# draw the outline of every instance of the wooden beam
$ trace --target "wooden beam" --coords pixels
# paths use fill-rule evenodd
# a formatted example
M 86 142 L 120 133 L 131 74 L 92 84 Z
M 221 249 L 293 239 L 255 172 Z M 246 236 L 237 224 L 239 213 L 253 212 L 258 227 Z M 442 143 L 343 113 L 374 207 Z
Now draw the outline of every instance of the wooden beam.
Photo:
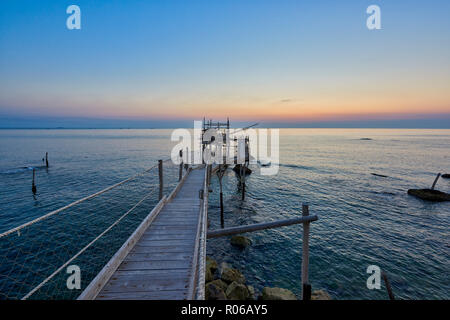
M 309 275 L 308 271 L 309 265 L 309 243 L 310 223 L 306 221 L 303 225 L 303 230 L 302 253 L 302 268 L 301 272 L 302 288 L 302 300 L 310 300 L 311 296 L 311 288 L 309 284 Z M 306 204 L 302 204 L 302 217 L 305 218 L 309 216 L 309 206 Z
M 268 229 L 275 228 L 308 222 L 316 221 L 319 218 L 315 215 L 305 217 L 301 217 L 283 220 L 276 221 L 242 226 L 232 227 L 224 229 L 209 231 L 207 237 L 208 239 L 237 234 L 251 232 Z

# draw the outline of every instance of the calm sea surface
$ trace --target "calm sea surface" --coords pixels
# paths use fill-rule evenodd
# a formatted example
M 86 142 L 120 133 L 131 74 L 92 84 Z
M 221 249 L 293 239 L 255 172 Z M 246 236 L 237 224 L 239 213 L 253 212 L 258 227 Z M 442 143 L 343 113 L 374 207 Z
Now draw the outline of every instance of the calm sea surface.
M 277 176 L 261 176 L 257 167 L 248 179 L 246 200 L 241 202 L 236 176 L 230 170 L 224 178 L 225 226 L 231 226 L 301 216 L 301 203 L 309 203 L 310 213 L 319 215 L 319 221 L 312 223 L 310 246 L 310 279 L 313 289 L 325 289 L 336 299 L 386 299 L 387 295 L 383 284 L 381 290 L 368 290 L 366 286 L 366 267 L 375 264 L 388 273 L 396 297 L 407 299 L 450 299 L 450 203 L 432 203 L 419 200 L 406 194 L 408 188 L 430 188 L 437 172 L 450 173 L 450 130 L 320 129 L 283 129 L 280 133 L 280 168 Z M 0 233 L 120 181 L 155 165 L 158 159 L 168 158 L 174 143 L 170 142 L 171 130 L 0 130 Z M 34 226 L 20 235 L 15 234 L 0 240 L 0 299 L 23 296 L 126 212 L 156 185 L 157 171 L 153 170 L 135 182 L 77 208 Z M 231 246 L 228 238 L 208 240 L 208 253 L 220 262 L 225 261 L 242 271 L 250 283 L 260 290 L 265 286 L 281 286 L 300 294 L 301 244 L 301 226 L 292 226 L 248 234 L 253 242 L 252 246 L 242 251 Z M 119 231 L 113 236 L 106 234 L 97 246 L 76 261 L 84 273 L 83 288 L 130 234 L 157 201 L 156 196 L 148 198 L 118 225 Z M 209 215 L 212 229 L 220 227 L 217 178 L 213 178 Z M 76 293 L 54 290 L 60 285 L 56 283 L 38 293 L 41 298 L 75 298 Z M 176 180 L 176 167 L 168 163 L 164 165 L 167 173 L 166 191 L 170 191 Z M 450 193 L 450 179 L 440 179 L 436 188 Z M 32 166 L 36 168 L 37 196 L 31 193 Z M 41 161 L 48 151 L 50 168 L 46 169 Z M 60 283 L 67 276 L 62 272 Z M 387 177 L 373 176 L 373 172 Z

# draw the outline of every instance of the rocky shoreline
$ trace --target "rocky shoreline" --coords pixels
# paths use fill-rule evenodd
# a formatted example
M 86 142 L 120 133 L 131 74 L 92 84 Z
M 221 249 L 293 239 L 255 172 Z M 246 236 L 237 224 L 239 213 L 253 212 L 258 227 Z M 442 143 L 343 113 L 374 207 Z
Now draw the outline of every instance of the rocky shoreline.
M 205 299 L 208 300 L 298 300 L 297 296 L 291 291 L 287 289 L 274 287 L 264 287 L 261 294 L 256 293 L 254 287 L 246 283 L 245 276 L 238 270 L 223 262 L 219 265 L 215 260 L 207 256 L 206 259 L 205 282 Z M 324 290 L 317 290 L 312 293 L 311 300 L 331 300 L 331 296 Z

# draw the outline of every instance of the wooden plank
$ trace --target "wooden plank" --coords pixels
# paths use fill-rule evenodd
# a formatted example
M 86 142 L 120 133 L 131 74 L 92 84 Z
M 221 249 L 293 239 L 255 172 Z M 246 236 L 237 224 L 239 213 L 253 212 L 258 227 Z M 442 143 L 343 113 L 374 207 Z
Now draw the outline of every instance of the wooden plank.
M 181 233 L 163 234 L 153 233 L 144 235 L 141 239 L 144 241 L 155 240 L 194 240 L 195 235 L 189 232 L 183 232 L 185 233 Z
M 190 266 L 190 262 L 185 260 L 184 261 L 176 260 L 172 261 L 168 260 L 160 261 L 126 261 L 126 260 L 122 262 L 118 270 L 150 270 L 161 269 L 168 270 L 185 269 Z
M 133 248 L 132 252 L 134 253 L 138 253 L 159 252 L 167 252 L 186 253 L 188 249 L 189 250 L 193 250 L 193 246 L 188 245 L 180 246 L 156 246 L 158 247 L 153 246 L 143 245 L 138 244 Z
M 125 279 L 121 278 L 118 280 L 113 280 L 109 281 L 102 291 L 102 293 L 106 293 L 133 292 L 141 292 L 171 290 L 185 290 L 188 284 L 187 279 L 182 279 L 184 280 L 174 278 L 156 279 L 142 277 L 138 279 Z
M 160 300 L 176 300 L 185 299 L 187 293 L 183 290 L 164 290 L 166 291 L 144 292 L 131 292 L 109 293 L 103 293 L 99 294 L 97 298 L 100 300 Z
M 177 252 L 173 253 L 167 252 L 148 252 L 146 253 L 131 253 L 124 259 L 127 261 L 146 261 L 150 260 L 154 261 L 163 260 L 185 260 L 191 256 L 190 254 L 183 252 Z
M 154 279 L 163 279 L 168 277 L 175 278 L 183 278 L 187 279 L 190 269 L 177 269 L 177 272 L 175 273 L 171 270 L 153 270 L 117 270 L 111 278 L 111 279 L 120 277 L 124 278 L 149 277 L 151 276 Z

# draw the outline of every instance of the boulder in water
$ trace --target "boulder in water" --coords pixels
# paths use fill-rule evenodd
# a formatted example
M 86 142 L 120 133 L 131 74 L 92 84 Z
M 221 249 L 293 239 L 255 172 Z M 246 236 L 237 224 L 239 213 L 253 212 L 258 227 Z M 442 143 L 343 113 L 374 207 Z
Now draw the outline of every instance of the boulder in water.
M 226 300 L 227 298 L 223 288 L 219 285 L 213 281 L 206 284 L 205 289 L 205 296 L 206 300 Z
M 252 241 L 248 238 L 244 236 L 238 235 L 234 236 L 233 236 L 230 241 L 231 245 L 236 246 L 240 248 L 246 248 L 247 246 L 251 245 Z
M 221 275 L 221 280 L 222 280 L 226 283 L 231 284 L 229 283 L 235 282 L 243 284 L 245 283 L 245 277 L 239 270 L 227 267 L 223 269 Z
M 214 284 L 214 285 L 219 287 L 225 292 L 228 286 L 225 282 L 219 279 L 215 279 L 217 280 L 214 280 L 208 283 L 209 285 L 209 283 Z
M 208 256 L 206 256 L 206 268 L 211 270 L 212 274 L 213 273 L 218 269 L 218 265 L 216 261 L 210 257 Z
M 329 293 L 324 290 L 316 290 L 312 292 L 311 296 L 311 300 L 332 300 L 331 295 L 330 297 Z
M 423 200 L 431 201 L 435 202 L 450 201 L 450 194 L 436 190 L 428 189 L 409 189 L 407 193 L 410 195 L 417 197 Z
M 249 293 L 248 289 L 244 284 L 233 281 L 228 287 L 226 291 L 226 295 L 229 300 L 245 300 L 249 297 Z
M 210 270 L 212 269 L 206 268 L 205 273 L 205 282 L 210 282 L 214 280 L 213 272 Z
M 264 287 L 262 293 L 262 300 L 298 300 L 294 293 L 291 291 L 287 289 L 275 287 L 273 288 L 268 287 Z

